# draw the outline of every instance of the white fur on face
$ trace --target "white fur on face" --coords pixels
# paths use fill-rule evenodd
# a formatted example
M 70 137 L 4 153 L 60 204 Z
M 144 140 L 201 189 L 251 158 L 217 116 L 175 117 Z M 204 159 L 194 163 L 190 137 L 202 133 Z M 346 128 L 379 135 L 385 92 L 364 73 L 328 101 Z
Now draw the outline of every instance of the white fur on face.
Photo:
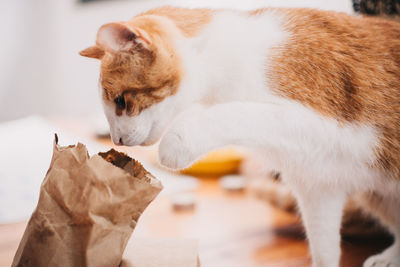
M 134 145 L 140 145 L 146 139 L 151 127 L 151 121 L 146 119 L 143 115 L 145 113 L 142 113 L 142 116 L 130 117 L 124 113 L 120 116 L 117 116 L 115 112 L 115 107 L 113 103 L 103 103 L 104 111 L 110 126 L 110 132 L 112 140 L 115 144 Z
M 112 141 L 116 144 L 122 144 L 126 146 L 145 145 L 150 145 L 156 142 L 162 135 L 168 125 L 180 109 L 181 104 L 177 101 L 180 97 L 170 96 L 163 100 L 145 109 L 136 116 L 127 116 L 125 110 L 121 116 L 116 115 L 116 108 L 114 103 L 103 101 L 103 106 L 106 117 L 109 123 Z

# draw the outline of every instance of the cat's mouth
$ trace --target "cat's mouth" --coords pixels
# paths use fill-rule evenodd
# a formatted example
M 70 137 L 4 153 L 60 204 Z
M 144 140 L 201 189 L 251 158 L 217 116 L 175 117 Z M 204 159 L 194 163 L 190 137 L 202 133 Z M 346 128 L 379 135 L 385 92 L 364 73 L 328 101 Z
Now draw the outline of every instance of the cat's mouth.
M 142 145 L 143 142 L 147 139 L 147 135 L 145 134 L 140 134 L 135 132 L 134 134 L 132 133 L 124 135 L 124 134 L 119 135 L 115 135 L 111 133 L 111 137 L 115 145 L 126 146 L 133 146 Z
M 158 128 L 156 123 L 153 123 L 148 131 L 144 133 L 143 132 L 133 131 L 129 132 L 129 134 L 125 135 L 121 135 L 121 137 L 117 137 L 113 138 L 114 143 L 118 145 L 129 146 L 149 146 L 154 144 L 158 141 L 161 136 L 161 134 L 159 134 Z M 116 140 L 119 143 L 115 143 Z

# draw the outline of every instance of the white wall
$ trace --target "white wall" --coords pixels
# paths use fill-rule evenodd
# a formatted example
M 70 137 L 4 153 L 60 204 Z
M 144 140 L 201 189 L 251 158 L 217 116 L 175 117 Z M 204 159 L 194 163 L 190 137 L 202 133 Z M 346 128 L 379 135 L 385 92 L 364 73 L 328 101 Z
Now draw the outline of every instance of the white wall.
M 288 0 L 284 1 L 270 0 L 191 0 L 153 1 L 140 0 L 124 1 L 108 1 L 96 3 L 80 4 L 75 0 L 0 0 L 0 32 L 2 37 L 0 44 L 0 121 L 12 119 L 35 113 L 47 116 L 51 115 L 73 117 L 92 117 L 102 113 L 97 90 L 98 68 L 99 64 L 96 60 L 83 58 L 78 55 L 79 51 L 94 43 L 96 31 L 101 24 L 112 21 L 125 20 L 142 11 L 157 5 L 173 4 L 192 7 L 204 6 L 248 9 L 266 6 L 282 6 L 313 7 L 351 12 L 351 0 L 324 1 L 320 0 Z

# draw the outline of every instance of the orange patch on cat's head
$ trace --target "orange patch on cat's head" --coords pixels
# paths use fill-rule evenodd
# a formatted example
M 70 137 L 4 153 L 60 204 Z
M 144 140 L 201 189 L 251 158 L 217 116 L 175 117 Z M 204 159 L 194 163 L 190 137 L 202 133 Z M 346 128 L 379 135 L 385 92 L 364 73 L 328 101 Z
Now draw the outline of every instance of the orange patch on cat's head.
M 116 115 L 122 115 L 125 110 L 130 117 L 138 114 L 144 109 L 161 101 L 166 97 L 176 93 L 181 79 L 181 70 L 180 61 L 173 43 L 174 34 L 170 33 L 175 31 L 173 24 L 156 16 L 141 16 L 125 22 L 105 24 L 98 30 L 96 45 L 79 52 L 83 56 L 101 59 L 101 85 L 103 89 L 102 97 L 104 101 L 115 105 Z

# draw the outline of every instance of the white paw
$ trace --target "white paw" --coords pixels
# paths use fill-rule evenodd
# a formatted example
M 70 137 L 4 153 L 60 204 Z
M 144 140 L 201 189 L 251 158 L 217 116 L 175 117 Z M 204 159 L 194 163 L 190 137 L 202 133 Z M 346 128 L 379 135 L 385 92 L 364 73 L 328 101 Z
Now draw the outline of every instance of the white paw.
M 159 160 L 161 164 L 169 168 L 174 169 L 183 169 L 188 167 L 196 160 L 196 155 L 193 151 L 189 146 L 182 134 L 177 133 L 173 131 L 168 131 L 162 139 L 159 146 Z
M 376 255 L 370 257 L 364 262 L 363 267 L 400 267 L 400 258 L 396 257 L 389 256 L 385 253 L 380 254 Z

